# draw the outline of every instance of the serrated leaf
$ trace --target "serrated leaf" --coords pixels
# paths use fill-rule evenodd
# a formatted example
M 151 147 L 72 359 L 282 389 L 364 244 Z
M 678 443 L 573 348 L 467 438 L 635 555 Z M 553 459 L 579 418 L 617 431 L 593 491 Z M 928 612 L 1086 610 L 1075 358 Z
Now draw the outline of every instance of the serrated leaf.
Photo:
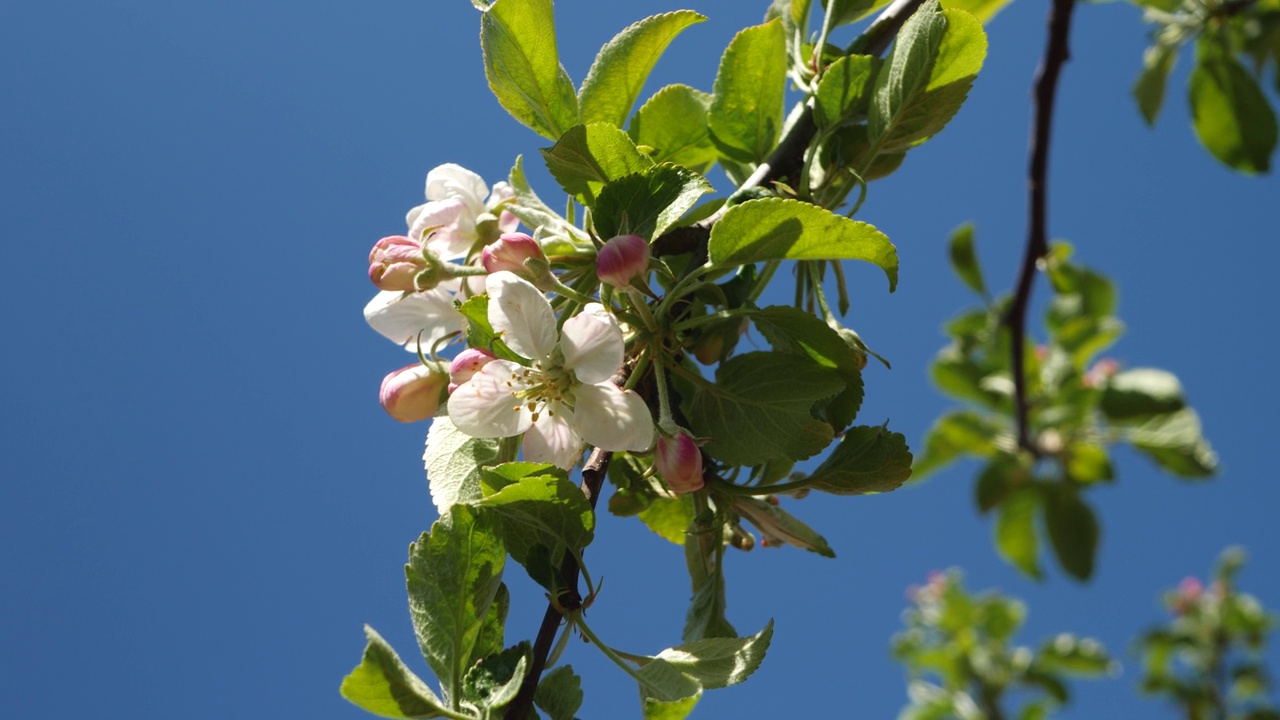
M 1136 368 L 1118 373 L 1110 378 L 1104 388 L 1099 406 L 1109 420 L 1117 422 L 1128 422 L 1143 421 L 1155 416 L 1176 412 L 1186 406 L 1182 388 L 1176 376 L 1164 370 L 1153 368 Z
M 911 475 L 912 456 L 903 435 L 879 426 L 858 426 L 848 430 L 834 451 L 806 480 L 806 487 L 838 495 L 851 495 L 888 492 L 900 487 Z
M 424 457 L 424 464 L 432 498 L 439 514 L 443 517 L 454 504 L 474 501 L 481 497 L 480 478 L 481 467 L 497 462 L 499 441 L 495 439 L 475 438 L 463 433 L 455 427 L 443 410 L 434 418 L 427 435 Z
M 441 683 L 444 700 L 454 711 L 460 707 L 463 679 L 472 659 L 475 646 L 484 627 L 488 609 L 499 590 L 506 551 L 497 536 L 495 522 L 469 505 L 454 505 L 411 547 L 409 561 L 405 568 L 411 617 L 420 648 Z
M 1137 426 L 1126 429 L 1126 438 L 1139 450 L 1150 457 L 1163 468 L 1177 476 L 1187 478 L 1198 478 L 1211 476 L 1217 469 L 1217 456 L 1203 437 L 1199 418 L 1193 409 L 1185 408 L 1174 413 L 1155 417 Z
M 395 718 L 430 718 L 443 717 L 447 709 L 431 689 L 404 665 L 394 649 L 371 627 L 364 626 L 368 641 L 361 663 L 342 681 L 340 694 L 349 701 L 367 711 L 382 717 Z
M 562 477 L 552 476 L 536 476 L 523 478 L 476 503 L 476 507 L 495 519 L 495 531 L 502 540 L 513 560 L 525 567 L 534 580 L 550 591 L 557 592 L 554 566 L 563 552 L 580 553 L 593 539 L 594 515 L 589 502 L 580 488 Z
M 1035 529 L 1035 515 L 1040 503 L 1040 494 L 1033 488 L 1028 487 L 1008 497 L 999 507 L 995 530 L 996 548 L 1004 559 L 1030 577 L 1037 580 L 1041 578 L 1041 571 L 1038 562 L 1039 547 Z
M 770 644 L 773 632 L 773 621 L 771 620 L 760 632 L 745 638 L 712 638 L 700 640 L 664 650 L 656 656 L 699 682 L 704 689 L 719 689 L 740 683 L 756 671 L 763 660 Z
M 474 295 L 458 306 L 458 310 L 467 321 L 467 346 L 484 350 L 501 359 L 527 365 L 528 361 L 511 350 L 492 327 L 488 316 L 489 300 L 488 295 Z
M 683 214 L 695 205 L 699 197 L 714 189 L 701 175 L 680 166 L 664 164 L 609 182 L 599 191 L 592 217 L 597 236 L 606 239 L 623 234 L 635 234 L 651 241 L 659 236 L 675 223 Z
M 700 528 L 696 526 L 684 545 L 686 564 L 692 587 L 692 594 L 682 635 L 684 642 L 692 642 L 706 638 L 737 637 L 737 633 L 726 617 L 726 597 L 723 570 L 724 545 L 715 528 Z
M 881 63 L 879 59 L 869 55 L 850 55 L 840 57 L 823 71 L 814 98 L 814 117 L 820 127 L 832 127 L 851 118 L 866 115 L 874 87 L 874 77 Z
M 652 16 L 629 26 L 602 47 L 583 82 L 578 98 L 581 123 L 603 122 L 622 127 L 650 72 L 671 41 L 685 28 L 705 20 L 704 16 L 690 10 L 681 10 Z
M 517 645 L 490 656 L 481 659 L 470 667 L 464 679 L 464 691 L 468 700 L 488 714 L 505 706 L 515 698 L 526 673 L 531 654 L 531 644 L 526 640 Z
M 653 161 L 639 151 L 625 132 L 607 123 L 574 126 L 564 133 L 552 148 L 540 150 L 548 169 L 564 190 L 589 207 L 594 205 L 596 196 L 605 184 L 653 166 Z
M 481 659 L 501 652 L 504 648 L 505 626 L 510 607 L 510 595 L 505 583 L 501 583 L 495 595 L 486 612 L 475 642 L 469 663 L 472 664 Z
M 548 206 L 539 198 L 529 185 L 523 169 L 522 156 L 518 156 L 509 174 L 509 182 L 515 194 L 515 202 L 504 207 L 533 231 L 536 238 L 548 235 L 562 237 L 572 242 L 589 242 L 589 238 Z
M 656 162 L 669 162 L 687 167 L 697 172 L 705 172 L 714 164 L 718 156 L 707 126 L 707 115 L 712 96 L 684 85 L 675 84 L 663 87 L 642 106 L 629 124 L 628 133 L 638 146 L 652 148 L 651 158 Z
M 555 140 L 577 123 L 578 113 L 577 100 L 573 84 L 559 61 L 551 0 L 495 0 L 481 15 L 481 43 L 489 86 L 502 106 L 516 119 L 542 136 Z
M 651 531 L 670 542 L 679 545 L 684 545 L 687 532 L 694 518 L 694 510 L 692 502 L 686 494 L 673 498 L 653 498 L 646 509 L 639 512 L 637 516 Z
M 645 718 L 675 719 L 685 717 L 701 695 L 702 689 L 698 682 L 664 660 L 654 658 L 636 670 L 633 675 L 639 685 L 644 703 Z M 656 701 L 651 708 L 650 700 Z
M 1100 536 L 1100 528 L 1093 510 L 1079 497 L 1079 493 L 1074 488 L 1063 486 L 1054 486 L 1045 493 L 1043 509 L 1047 533 L 1059 563 L 1066 572 L 1078 580 L 1088 580 L 1093 574 Z
M 780 18 L 764 24 L 744 29 L 736 35 L 722 56 L 715 81 L 708 117 L 708 125 L 713 141 L 724 156 L 737 163 L 759 163 L 766 159 L 776 144 L 782 128 L 787 65 L 785 33 Z
M 1168 78 L 1174 66 L 1177 56 L 1177 48 L 1166 45 L 1158 44 L 1146 49 L 1143 58 L 1143 68 L 1132 89 L 1132 93 L 1145 122 L 1150 126 L 1154 126 L 1163 104 Z
M 550 463 L 539 463 L 520 461 L 515 461 L 481 468 L 480 475 L 481 492 L 484 497 L 488 497 L 508 486 L 517 483 L 525 478 L 550 476 L 568 480 L 568 476 L 566 471 Z
M 798 308 L 776 305 L 767 307 L 752 315 L 751 320 L 760 332 L 775 350 L 805 356 L 822 366 L 836 370 L 848 383 L 860 379 L 859 358 L 837 331 L 815 316 Z
M 1002 426 L 985 416 L 969 410 L 950 411 L 937 419 L 926 437 L 924 453 L 914 464 L 912 477 L 916 480 L 964 455 L 989 456 L 996 450 L 995 439 L 1004 431 Z
M 820 451 L 830 443 L 834 434 L 831 426 L 814 418 L 810 411 L 818 400 L 831 397 L 843 389 L 844 383 L 836 372 L 791 354 L 755 352 L 735 356 L 718 366 L 715 385 L 699 386 L 691 405 L 691 427 L 698 436 L 713 438 L 703 449 L 712 456 L 729 464 L 755 465 L 777 458 L 804 459 Z
M 852 23 L 865 16 L 872 7 L 877 4 L 877 0 L 822 0 L 823 9 L 831 16 L 831 27 L 837 27 L 841 25 Z
M 581 706 L 583 699 L 580 679 L 569 665 L 561 665 L 544 674 L 536 690 L 534 699 L 537 706 L 549 716 L 550 720 L 573 720 L 575 714 Z
M 981 269 L 977 259 L 974 247 L 974 233 L 975 229 L 973 223 L 966 223 L 954 231 L 950 236 L 949 249 L 950 258 L 953 269 L 966 285 L 983 297 L 987 297 L 987 292 Z
M 943 6 L 949 10 L 962 10 L 972 15 L 981 22 L 986 24 L 1002 9 L 1012 1 L 1010 0 L 943 0 Z
M 824 557 L 834 558 L 835 554 L 825 539 L 808 525 L 780 507 L 759 498 L 747 496 L 733 497 L 732 506 L 735 512 L 758 528 L 764 537 L 772 543 L 782 542 L 816 553 Z
M 1193 124 L 1200 142 L 1221 162 L 1245 174 L 1266 173 L 1270 168 L 1270 160 L 1277 142 L 1277 120 L 1267 100 L 1252 77 L 1237 61 L 1205 34 L 1198 43 L 1196 63 L 1190 78 L 1190 100 Z
M 767 198 L 748 201 L 731 207 L 712 229 L 709 242 L 709 257 L 714 264 L 722 267 L 774 260 L 863 260 L 879 266 L 888 278 L 891 293 L 896 287 L 898 272 L 898 258 L 896 249 L 885 235 L 867 223 L 852 220 L 811 204 L 791 199 Z

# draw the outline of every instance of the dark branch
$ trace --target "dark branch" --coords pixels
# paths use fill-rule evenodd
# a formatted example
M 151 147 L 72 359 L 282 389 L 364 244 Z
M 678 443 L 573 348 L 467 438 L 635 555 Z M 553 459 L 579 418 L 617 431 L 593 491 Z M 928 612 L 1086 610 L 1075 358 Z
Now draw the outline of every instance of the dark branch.
M 1029 416 L 1025 372 L 1026 315 L 1037 268 L 1048 253 L 1047 230 L 1047 172 L 1053 113 L 1058 81 L 1062 66 L 1069 57 L 1068 42 L 1070 23 L 1075 4 L 1074 0 L 1053 0 L 1048 20 L 1048 38 L 1043 58 L 1036 75 L 1033 100 L 1034 114 L 1028 175 L 1029 205 L 1027 244 L 1017 280 L 1014 299 L 1007 318 L 1012 334 L 1012 371 L 1015 387 L 1015 406 L 1019 446 L 1039 455 L 1038 447 L 1030 436 Z

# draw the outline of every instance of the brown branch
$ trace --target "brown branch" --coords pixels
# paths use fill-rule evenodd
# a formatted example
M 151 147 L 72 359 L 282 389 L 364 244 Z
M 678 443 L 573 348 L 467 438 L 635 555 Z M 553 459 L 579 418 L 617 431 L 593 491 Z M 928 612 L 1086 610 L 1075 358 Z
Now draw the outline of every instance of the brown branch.
M 1048 253 L 1047 230 L 1047 172 L 1053 112 L 1059 76 L 1063 65 L 1069 57 L 1068 40 L 1071 19 L 1075 4 L 1074 0 L 1053 0 L 1048 20 L 1048 37 L 1043 58 L 1036 75 L 1033 98 L 1034 114 L 1028 174 L 1029 206 L 1027 242 L 1017 281 L 1014 299 L 1006 320 L 1012 332 L 1012 372 L 1015 388 L 1015 408 L 1019 446 L 1039 456 L 1039 449 L 1030 434 L 1025 368 L 1026 317 L 1036 271 Z

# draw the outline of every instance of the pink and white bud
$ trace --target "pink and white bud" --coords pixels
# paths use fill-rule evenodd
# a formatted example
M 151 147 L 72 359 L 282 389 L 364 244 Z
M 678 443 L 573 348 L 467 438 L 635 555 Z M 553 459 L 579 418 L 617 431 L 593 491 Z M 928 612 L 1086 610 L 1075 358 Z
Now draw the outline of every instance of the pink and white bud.
M 662 436 L 658 439 L 655 453 L 654 464 L 658 473 L 672 491 L 678 494 L 688 493 L 702 488 L 704 484 L 702 455 L 698 446 L 692 437 L 682 429 L 673 437 Z
M 549 266 L 545 255 L 538 241 L 523 233 L 504 233 L 497 240 L 483 248 L 481 255 L 481 261 L 486 271 L 492 273 L 508 271 L 537 285 L 549 271 Z
M 458 354 L 451 363 L 449 367 L 449 380 L 448 391 L 450 395 L 460 385 L 470 380 L 484 366 L 496 359 L 494 355 L 484 350 L 476 348 L 467 348 Z
M 392 372 L 383 379 L 379 396 L 379 401 L 386 412 L 395 420 L 408 423 L 431 418 L 446 397 L 445 390 L 450 377 L 441 363 L 424 364 L 416 363 Z
M 1082 384 L 1086 387 L 1093 388 L 1101 387 L 1113 376 L 1119 371 L 1119 363 L 1115 360 L 1111 358 L 1102 358 L 1091 367 L 1085 374 L 1082 380 Z
M 416 290 L 415 277 L 426 267 L 426 261 L 420 244 L 405 236 L 391 236 L 380 239 L 373 247 L 369 256 L 369 278 L 379 290 L 390 291 L 412 292 Z
M 601 247 L 597 256 L 597 275 L 602 282 L 617 288 L 627 288 L 635 279 L 643 279 L 647 272 L 650 258 L 650 247 L 645 239 L 636 235 L 623 235 L 612 238 Z

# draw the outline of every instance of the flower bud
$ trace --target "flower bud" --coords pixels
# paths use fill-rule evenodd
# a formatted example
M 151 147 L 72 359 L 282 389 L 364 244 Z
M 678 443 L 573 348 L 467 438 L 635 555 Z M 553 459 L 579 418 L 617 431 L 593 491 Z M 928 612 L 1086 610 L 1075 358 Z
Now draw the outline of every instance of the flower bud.
M 658 440 L 655 453 L 654 464 L 658 473 L 672 491 L 678 494 L 688 493 L 702 488 L 704 484 L 702 458 L 700 449 L 692 437 L 686 432 L 680 429 L 674 437 L 661 436 Z
M 390 416 L 400 422 L 412 422 L 432 418 L 445 396 L 444 392 L 450 377 L 441 363 L 432 363 L 425 365 L 419 363 L 407 366 L 388 374 L 382 382 L 379 398 L 381 405 Z
M 617 288 L 627 288 L 635 279 L 642 279 L 647 272 L 650 258 L 650 250 L 648 242 L 638 235 L 623 235 L 612 238 L 601 247 L 597 256 L 597 275 L 602 282 Z
M 381 290 L 409 292 L 416 290 L 414 278 L 426 265 L 421 245 L 405 236 L 388 236 L 378 241 L 371 250 L 369 257 L 369 276 L 374 285 Z
M 537 286 L 541 286 L 542 282 L 550 272 L 550 266 L 539 242 L 525 233 L 505 233 L 494 242 L 485 246 L 481 254 L 481 261 L 488 274 L 507 270 Z
M 478 348 L 467 348 L 458 354 L 451 363 L 449 367 L 449 381 L 448 390 L 450 394 L 460 385 L 471 379 L 483 366 L 496 359 L 492 353 Z

